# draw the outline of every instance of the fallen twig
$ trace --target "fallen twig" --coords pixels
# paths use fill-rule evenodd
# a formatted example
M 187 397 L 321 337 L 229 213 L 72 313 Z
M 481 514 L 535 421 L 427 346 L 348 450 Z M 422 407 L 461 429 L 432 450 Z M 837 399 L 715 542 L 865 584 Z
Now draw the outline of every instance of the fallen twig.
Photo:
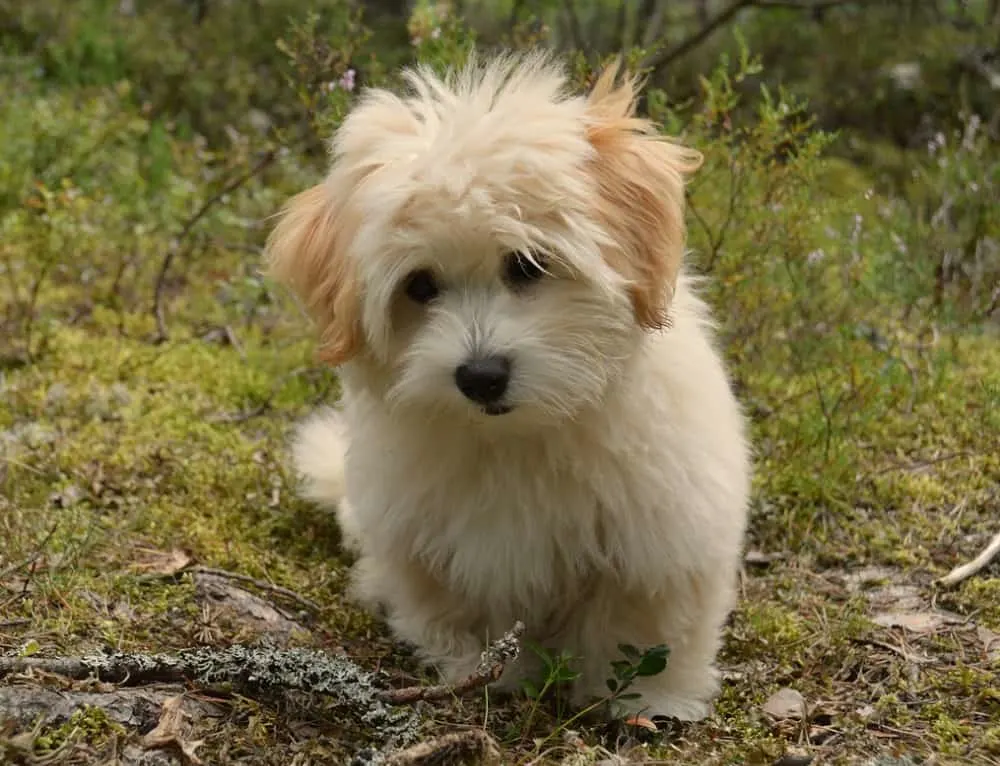
M 859 644 L 872 646 L 889 651 L 899 656 L 906 661 L 918 665 L 932 664 L 936 661 L 932 658 L 915 654 L 906 650 L 905 648 L 888 643 L 869 638 L 856 638 L 852 641 Z
M 0 621 L 0 629 L 4 629 L 16 627 L 19 627 L 30 624 L 31 620 L 27 618 L 14 618 Z
M 262 402 L 252 409 L 231 413 L 225 413 L 209 416 L 210 422 L 225 423 L 240 423 L 257 417 L 270 410 L 276 397 L 283 389 L 284 385 L 292 379 L 310 371 L 309 367 L 299 367 L 280 377 L 276 382 L 268 395 Z
M 22 560 L 14 563 L 0 570 L 0 582 L 8 576 L 23 568 L 33 566 L 41 557 L 50 540 L 54 535 L 58 527 L 58 523 L 56 523 L 50 529 L 31 554 Z
M 182 571 L 205 574 L 250 584 L 262 590 L 284 596 L 314 612 L 320 612 L 323 608 L 315 602 L 290 589 L 250 576 L 210 567 L 196 566 Z
M 189 683 L 206 687 L 225 687 L 246 694 L 297 691 L 324 695 L 338 709 L 370 731 L 378 732 L 383 746 L 376 749 L 366 748 L 351 761 L 358 766 L 412 766 L 450 762 L 441 759 L 453 755 L 479 756 L 479 762 L 490 763 L 497 745 L 485 732 L 450 735 L 414 745 L 420 734 L 420 715 L 407 705 L 414 702 L 441 699 L 484 685 L 499 677 L 507 663 L 518 657 L 524 626 L 520 621 L 508 632 L 485 649 L 477 672 L 458 685 L 384 690 L 384 674 L 366 671 L 348 658 L 305 648 L 281 649 L 268 645 L 186 649 L 172 655 L 116 652 L 79 657 L 48 658 L 28 657 L 0 657 L 0 680 L 12 674 L 40 671 L 78 680 L 94 679 L 129 687 L 166 683 Z
M 68 658 L 0 657 L 0 679 L 12 674 L 39 670 L 79 680 L 95 677 L 100 681 L 128 686 L 139 686 L 157 683 L 189 683 L 215 687 L 226 685 L 245 694 L 275 692 L 300 691 L 324 695 L 337 709 L 367 729 L 378 732 L 388 751 L 413 744 L 419 735 L 419 717 L 414 710 L 389 705 L 381 698 L 383 674 L 368 672 L 348 658 L 305 648 L 280 649 L 265 645 L 252 647 L 236 645 L 224 648 L 199 648 L 182 650 L 176 654 L 110 653 Z
M 382 692 L 379 698 L 393 705 L 407 704 L 419 701 L 435 701 L 465 694 L 472 690 L 483 687 L 492 682 L 498 680 L 506 665 L 517 657 L 520 651 L 520 638 L 526 627 L 519 620 L 512 628 L 499 639 L 491 643 L 483 653 L 479 666 L 473 674 L 458 683 L 429 686 L 417 686 Z
M 969 562 L 952 569 L 948 574 L 937 580 L 938 585 L 951 586 L 960 583 L 976 574 L 990 564 L 1000 553 L 1000 532 L 998 532 L 984 549 L 976 558 Z
M 212 209 L 229 195 L 263 172 L 278 156 L 278 149 L 271 149 L 263 154 L 253 166 L 243 173 L 231 179 L 205 200 L 202 204 L 184 223 L 178 235 L 172 242 L 161 262 L 155 282 L 152 312 L 157 326 L 156 342 L 164 342 L 169 336 L 163 304 L 167 278 L 173 263 L 181 252 L 184 245 L 197 225 Z M 187 247 L 184 252 L 189 252 L 191 248 Z
M 818 12 L 848 4 L 852 0 L 732 0 L 728 5 L 721 9 L 704 23 L 696 32 L 669 48 L 661 50 L 648 57 L 642 66 L 651 70 L 660 70 L 698 47 L 711 37 L 714 32 L 732 22 L 743 10 L 752 8 L 765 9 L 779 9 Z
M 492 766 L 501 762 L 501 753 L 494 739 L 483 729 L 471 729 L 466 731 L 448 734 L 416 744 L 389 756 L 384 766 L 437 766 L 441 764 L 474 763 Z

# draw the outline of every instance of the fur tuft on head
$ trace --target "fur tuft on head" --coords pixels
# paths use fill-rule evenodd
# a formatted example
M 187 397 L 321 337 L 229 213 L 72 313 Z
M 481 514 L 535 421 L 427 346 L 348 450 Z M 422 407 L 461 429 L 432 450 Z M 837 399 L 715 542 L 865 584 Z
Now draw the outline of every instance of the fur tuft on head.
M 636 94 L 641 87 L 636 77 L 628 76 L 615 85 L 621 64 L 616 60 L 603 71 L 588 97 L 588 138 L 597 153 L 591 166 L 599 188 L 598 214 L 619 245 L 606 254 L 610 264 L 629 280 L 637 321 L 646 329 L 656 329 L 669 325 L 669 309 L 681 268 L 685 238 L 684 211 L 684 179 L 702 165 L 702 155 L 695 150 L 679 145 L 658 133 L 653 122 L 635 115 Z

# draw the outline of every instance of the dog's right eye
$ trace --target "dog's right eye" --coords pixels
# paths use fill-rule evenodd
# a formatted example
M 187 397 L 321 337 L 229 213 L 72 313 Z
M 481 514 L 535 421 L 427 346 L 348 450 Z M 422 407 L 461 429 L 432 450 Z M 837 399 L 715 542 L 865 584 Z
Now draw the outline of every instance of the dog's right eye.
M 421 269 L 412 273 L 407 277 L 405 285 L 405 294 L 413 301 L 420 304 L 427 304 L 436 298 L 440 294 L 440 289 L 432 272 L 426 269 Z

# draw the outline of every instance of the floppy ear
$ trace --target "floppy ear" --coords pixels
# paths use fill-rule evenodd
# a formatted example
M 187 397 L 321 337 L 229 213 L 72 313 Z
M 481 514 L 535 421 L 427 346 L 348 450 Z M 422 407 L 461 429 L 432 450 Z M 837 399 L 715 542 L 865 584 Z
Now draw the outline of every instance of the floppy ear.
M 332 365 L 339 365 L 354 356 L 361 346 L 360 304 L 355 273 L 345 253 L 345 227 L 328 180 L 298 194 L 288 201 L 279 215 L 279 221 L 269 236 L 266 247 L 269 275 L 292 289 L 304 302 L 320 331 L 319 359 Z
M 597 212 L 618 246 L 607 252 L 606 257 L 611 266 L 629 280 L 636 319 L 643 328 L 654 329 L 669 326 L 669 309 L 681 267 L 685 238 L 684 209 L 684 177 L 701 167 L 703 157 L 696 151 L 671 142 L 659 133 L 652 122 L 635 116 L 635 101 L 638 88 L 635 78 L 626 78 L 623 84 L 614 86 L 620 63 L 615 62 L 603 71 L 588 98 L 588 139 L 597 153 L 591 167 L 599 188 Z

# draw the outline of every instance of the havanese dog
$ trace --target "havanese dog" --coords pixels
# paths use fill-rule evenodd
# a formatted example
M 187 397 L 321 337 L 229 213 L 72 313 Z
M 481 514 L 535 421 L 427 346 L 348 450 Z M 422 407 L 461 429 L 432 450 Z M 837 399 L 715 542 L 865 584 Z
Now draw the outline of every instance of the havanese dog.
M 522 620 L 528 640 L 578 657 L 571 701 L 583 704 L 603 695 L 621 644 L 671 649 L 665 671 L 637 680 L 638 699 L 618 700 L 617 712 L 695 720 L 708 715 L 719 685 L 716 661 L 726 620 L 735 603 L 748 504 L 750 460 L 744 419 L 714 340 L 710 313 L 684 269 L 684 181 L 703 161 L 700 154 L 664 137 L 634 110 L 639 84 L 611 65 L 584 96 L 571 92 L 565 71 L 551 56 L 535 53 L 478 58 L 441 76 L 422 66 L 405 71 L 406 93 L 373 88 L 363 94 L 332 139 L 330 172 L 322 182 L 292 198 L 280 214 L 267 246 L 270 274 L 299 296 L 319 327 L 319 358 L 339 368 L 341 406 L 319 411 L 298 427 L 293 450 L 305 497 L 336 511 L 346 544 L 355 552 L 351 591 L 450 682 L 474 672 L 486 643 Z M 534 671 L 531 652 L 523 652 L 497 684 L 509 688 Z

